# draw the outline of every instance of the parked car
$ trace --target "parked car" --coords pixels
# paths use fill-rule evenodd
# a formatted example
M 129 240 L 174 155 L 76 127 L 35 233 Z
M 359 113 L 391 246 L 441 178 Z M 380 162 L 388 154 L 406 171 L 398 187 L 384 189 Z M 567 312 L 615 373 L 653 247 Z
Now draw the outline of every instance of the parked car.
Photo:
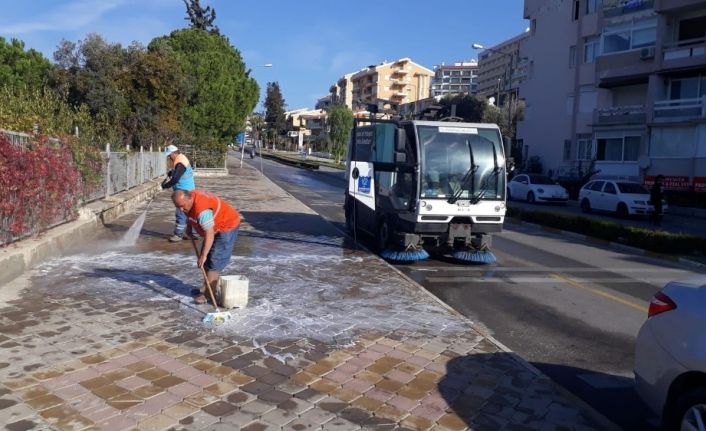
M 582 211 L 587 213 L 596 210 L 616 213 L 620 217 L 626 217 L 634 215 L 646 215 L 654 212 L 654 208 L 650 201 L 650 193 L 644 186 L 638 183 L 622 181 L 602 180 L 593 180 L 584 185 L 580 191 L 579 196 L 579 200 Z M 666 210 L 666 203 L 663 203 L 663 211 Z
M 525 200 L 530 203 L 539 202 L 565 202 L 569 200 L 569 195 L 566 189 L 547 176 L 534 174 L 518 174 L 508 184 L 508 199 L 512 199 Z
M 706 430 L 706 329 L 706 275 L 687 280 L 670 282 L 661 291 L 654 295 L 650 303 L 647 320 L 640 330 L 636 341 L 635 362 L 634 368 L 637 393 L 658 416 L 667 429 L 686 430 Z

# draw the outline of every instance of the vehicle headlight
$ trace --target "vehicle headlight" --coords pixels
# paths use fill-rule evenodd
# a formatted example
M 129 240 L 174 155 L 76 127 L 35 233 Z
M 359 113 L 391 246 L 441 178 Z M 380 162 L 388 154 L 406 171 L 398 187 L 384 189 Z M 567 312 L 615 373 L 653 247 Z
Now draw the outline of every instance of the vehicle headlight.
M 426 201 L 421 201 L 420 204 L 421 207 L 424 208 L 425 208 L 427 204 Z
M 544 189 L 540 188 L 537 189 L 538 193 L 542 194 L 544 193 Z
M 427 210 L 430 211 L 432 210 L 432 205 L 430 204 L 429 203 L 426 207 Z

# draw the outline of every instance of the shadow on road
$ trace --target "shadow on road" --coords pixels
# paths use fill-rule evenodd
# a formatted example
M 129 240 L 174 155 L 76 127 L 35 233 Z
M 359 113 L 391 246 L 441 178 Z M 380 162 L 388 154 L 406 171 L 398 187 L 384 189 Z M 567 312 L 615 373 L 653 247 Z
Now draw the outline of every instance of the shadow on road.
M 553 419 L 560 422 L 568 406 L 548 402 L 547 387 L 538 387 L 535 375 L 529 370 L 519 366 L 514 354 L 503 352 L 475 354 L 457 357 L 448 362 L 446 374 L 438 384 L 438 388 L 443 398 L 458 416 L 462 418 L 471 429 L 501 429 L 509 422 L 517 422 L 517 416 L 527 415 L 521 423 L 529 429 L 537 429 Z M 600 373 L 579 368 L 552 364 L 532 363 L 542 372 L 580 398 L 611 421 L 626 430 L 657 430 L 647 422 L 653 417 L 634 391 L 632 378 Z M 596 429 L 604 429 L 603 425 L 583 413 L 581 423 Z

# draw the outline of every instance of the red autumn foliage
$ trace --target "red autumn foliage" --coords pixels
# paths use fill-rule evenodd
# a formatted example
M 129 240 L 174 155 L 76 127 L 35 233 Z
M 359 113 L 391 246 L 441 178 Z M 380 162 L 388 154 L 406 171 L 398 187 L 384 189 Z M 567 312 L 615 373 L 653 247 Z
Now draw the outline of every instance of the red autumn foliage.
M 70 150 L 65 146 L 58 146 L 49 143 L 46 137 L 39 137 L 25 148 L 11 144 L 4 136 L 0 135 L 0 189 L 2 193 L 0 200 L 0 245 L 7 244 L 17 238 L 38 233 L 60 222 L 75 218 L 80 197 L 83 189 L 81 175 L 74 162 Z

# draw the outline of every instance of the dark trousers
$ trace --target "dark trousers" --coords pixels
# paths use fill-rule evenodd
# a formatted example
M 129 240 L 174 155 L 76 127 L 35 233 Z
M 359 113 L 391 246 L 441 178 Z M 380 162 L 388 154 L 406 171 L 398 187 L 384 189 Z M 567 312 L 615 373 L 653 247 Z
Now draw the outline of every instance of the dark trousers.
M 657 225 L 661 225 L 663 214 L 663 207 L 661 202 L 657 203 L 653 203 L 654 209 L 654 211 L 651 215 L 650 220 L 653 224 Z

